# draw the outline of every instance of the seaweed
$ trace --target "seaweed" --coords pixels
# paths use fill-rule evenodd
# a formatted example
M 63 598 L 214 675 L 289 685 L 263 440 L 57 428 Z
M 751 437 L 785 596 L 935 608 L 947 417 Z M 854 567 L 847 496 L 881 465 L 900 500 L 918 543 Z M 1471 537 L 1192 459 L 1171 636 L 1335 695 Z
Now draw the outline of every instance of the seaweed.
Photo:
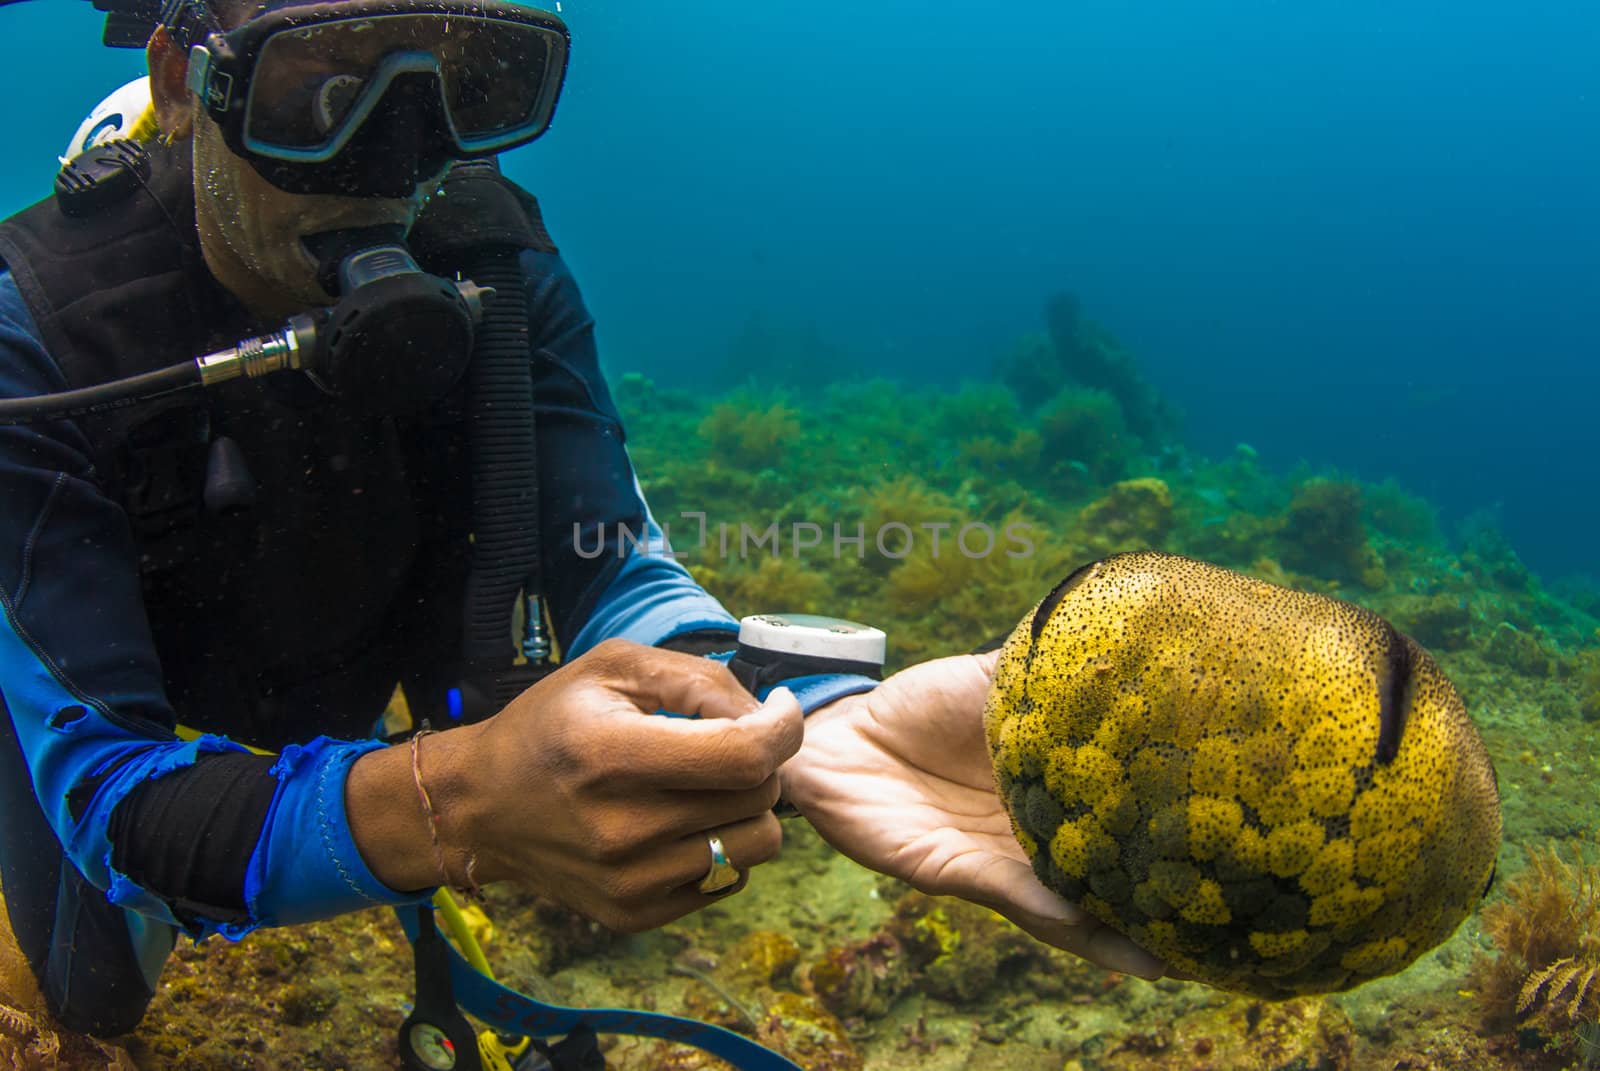
M 1571 663 L 1571 672 L 1576 684 L 1574 691 L 1579 712 L 1583 720 L 1590 722 L 1600 721 L 1600 648 L 1589 648 L 1579 652 Z
M 1382 560 L 1370 543 L 1363 522 L 1363 487 L 1351 480 L 1318 477 L 1305 481 L 1297 489 L 1285 515 L 1278 537 L 1279 557 L 1285 566 L 1314 576 L 1377 590 L 1387 583 Z
M 779 463 L 788 444 L 800 435 L 798 412 L 779 399 L 762 409 L 751 397 L 737 395 L 714 406 L 699 425 L 699 433 L 707 442 L 714 458 L 726 464 L 743 467 L 761 468 Z
M 1577 1029 L 1582 1026 L 1589 1038 L 1600 1019 L 1600 864 L 1587 861 L 1581 841 L 1573 844 L 1571 861 L 1555 847 L 1527 848 L 1528 865 L 1508 886 L 1503 897 L 1484 910 L 1481 924 L 1496 953 L 1482 953 L 1473 964 L 1471 978 L 1486 1025 L 1495 1030 L 1532 1029 L 1559 1045 L 1579 1045 Z
M 1038 429 L 1043 441 L 1042 460 L 1060 465 L 1080 465 L 1097 483 L 1115 480 L 1128 470 L 1130 461 L 1139 449 L 1138 441 L 1129 429 L 1122 407 L 1114 396 L 1103 390 L 1068 385 L 1059 391 L 1043 407 L 1038 416 Z
M 1376 530 L 1404 543 L 1420 547 L 1438 547 L 1444 543 L 1437 509 L 1431 502 L 1406 490 L 1393 477 L 1364 488 L 1364 519 Z
M 1063 291 L 1050 296 L 1043 309 L 1047 332 L 1025 334 L 1005 357 L 995 363 L 996 377 L 1012 390 L 1022 407 L 1032 411 L 1058 391 L 1071 386 L 1102 392 L 1112 400 L 1134 435 L 1155 445 L 1163 445 L 1173 440 L 1180 421 L 1174 408 L 1142 375 L 1134 358 L 1109 331 L 1083 314 L 1077 295 Z
M 58 1069 L 77 1068 L 110 1071 L 135 1071 L 135 1065 L 123 1049 L 90 1037 L 57 1031 L 47 1017 L 33 1015 L 24 1010 L 0 1002 L 0 1066 L 13 1071 L 54 1071 Z

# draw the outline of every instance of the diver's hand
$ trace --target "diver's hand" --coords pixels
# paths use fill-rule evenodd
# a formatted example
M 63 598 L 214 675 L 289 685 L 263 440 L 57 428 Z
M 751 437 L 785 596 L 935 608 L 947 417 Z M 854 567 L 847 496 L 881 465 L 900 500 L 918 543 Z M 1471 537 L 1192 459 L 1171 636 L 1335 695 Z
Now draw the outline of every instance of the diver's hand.
M 1046 889 L 1034 876 L 995 790 L 982 719 L 983 706 L 999 654 L 992 653 L 935 659 L 897 673 L 871 692 L 841 699 L 813 713 L 807 720 L 803 747 L 783 769 L 784 794 L 834 847 L 867 867 L 903 879 L 925 893 L 958 896 L 994 909 L 1038 939 L 1110 968 L 1154 979 L 1162 974 L 1163 964 L 1082 910 Z
M 770 810 L 778 797 L 777 768 L 798 749 L 804 726 L 797 701 L 784 689 L 759 705 L 720 663 L 612 639 L 562 667 L 483 723 L 425 737 L 420 742 L 423 781 L 430 795 L 451 882 L 462 884 L 469 852 L 475 856 L 472 877 L 479 882 L 514 879 L 614 929 L 632 932 L 661 925 L 713 902 L 696 887 L 711 865 L 707 834 L 718 835 L 732 864 L 746 870 L 776 856 L 782 833 Z M 440 874 L 413 781 L 409 747 L 396 747 L 362 757 L 353 769 L 347 791 L 357 843 L 379 879 L 401 890 L 440 883 Z M 355 797 L 364 791 L 362 768 L 369 759 L 403 767 L 404 786 L 388 785 L 387 807 L 412 813 L 411 849 L 387 875 L 361 838 Z M 658 708 L 703 716 L 698 720 L 654 715 Z

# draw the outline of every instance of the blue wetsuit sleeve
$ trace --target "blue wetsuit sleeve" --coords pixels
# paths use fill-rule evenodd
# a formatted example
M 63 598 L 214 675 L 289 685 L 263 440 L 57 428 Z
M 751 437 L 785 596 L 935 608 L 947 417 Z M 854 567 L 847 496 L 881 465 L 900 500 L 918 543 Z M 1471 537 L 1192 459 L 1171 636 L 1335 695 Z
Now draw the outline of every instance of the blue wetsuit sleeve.
M 558 254 L 526 252 L 522 259 L 529 280 L 531 321 L 540 332 L 534 343 L 534 392 L 538 437 L 542 572 L 552 620 L 565 658 L 575 657 L 605 638 L 619 635 L 649 645 L 683 632 L 716 628 L 734 630 L 734 620 L 718 602 L 696 585 L 679 563 L 662 553 L 659 528 L 651 521 L 626 450 L 623 425 L 600 368 L 593 322 L 570 272 Z
M 546 587 L 558 639 L 566 659 L 576 658 L 606 638 L 621 637 L 652 646 L 687 633 L 719 630 L 728 633 L 726 659 L 736 645 L 737 623 L 731 613 L 698 585 L 673 555 L 661 528 L 651 515 L 626 450 L 623 425 L 600 368 L 593 323 L 570 272 L 557 254 L 528 252 L 522 260 L 529 279 L 531 321 L 543 328 L 535 344 L 535 403 L 537 411 L 542 542 Z M 870 678 L 831 674 L 783 682 L 794 689 L 807 713 L 834 699 L 873 688 Z
M 684 567 L 674 559 L 663 531 L 646 512 L 646 538 L 637 549 L 631 547 L 576 641 L 572 657 L 607 638 L 620 637 L 655 646 L 687 633 L 722 632 L 726 638 L 724 649 L 708 652 L 706 656 L 726 664 L 737 650 L 737 624 L 721 604 L 697 585 Z M 789 678 L 762 688 L 756 696 L 763 700 L 778 683 L 792 691 L 807 714 L 836 699 L 871 690 L 878 682 L 862 675 L 827 673 Z
M 663 532 L 650 515 L 635 484 L 644 517 L 643 538 L 621 549 L 620 567 L 611 572 L 610 580 L 572 643 L 568 657 L 577 656 L 607 638 L 619 637 L 654 646 L 686 633 L 707 631 L 726 632 L 729 651 L 736 645 L 737 622 L 719 601 L 703 590 L 675 558 Z
M 350 763 L 373 744 L 322 740 L 288 750 L 271 766 L 272 800 L 245 874 L 240 917 L 214 918 L 173 910 L 180 897 L 142 886 L 114 867 L 108 826 L 116 806 L 147 783 L 189 768 L 209 755 L 244 750 L 222 735 L 179 740 L 144 607 L 133 537 L 125 513 L 103 490 L 88 438 L 75 422 L 60 420 L 34 425 L 0 425 L 0 620 L 0 711 L 10 718 L 43 811 L 71 862 L 115 903 L 197 934 L 220 931 L 235 937 L 257 926 L 323 917 L 373 903 L 405 902 L 427 894 L 401 894 L 384 888 L 365 867 L 352 841 L 344 811 L 343 779 Z M 0 397 L 23 397 L 62 390 L 67 384 L 39 341 L 39 333 L 8 273 L 0 271 Z

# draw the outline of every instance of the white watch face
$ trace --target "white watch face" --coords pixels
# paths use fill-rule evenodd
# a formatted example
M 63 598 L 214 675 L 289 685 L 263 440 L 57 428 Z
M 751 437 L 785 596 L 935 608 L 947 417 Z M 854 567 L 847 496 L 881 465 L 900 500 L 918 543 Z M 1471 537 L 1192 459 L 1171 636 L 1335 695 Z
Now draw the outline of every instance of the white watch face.
M 886 654 L 886 636 L 881 629 L 844 619 L 812 614 L 764 614 L 745 617 L 740 624 L 739 642 L 748 647 L 781 653 L 868 663 L 881 666 Z
M 818 629 L 829 632 L 845 634 L 860 632 L 871 628 L 862 624 L 845 619 L 813 614 L 764 614 L 755 616 L 762 623 L 779 628 Z

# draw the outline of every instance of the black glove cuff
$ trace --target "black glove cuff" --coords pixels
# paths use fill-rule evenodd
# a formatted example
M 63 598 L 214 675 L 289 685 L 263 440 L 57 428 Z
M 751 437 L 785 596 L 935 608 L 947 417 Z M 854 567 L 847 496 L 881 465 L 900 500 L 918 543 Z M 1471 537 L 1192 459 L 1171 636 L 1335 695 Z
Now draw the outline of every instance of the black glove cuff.
M 873 662 L 828 658 L 811 655 L 781 653 L 740 644 L 727 666 L 746 689 L 756 696 L 785 680 L 797 677 L 830 674 L 844 674 L 865 676 L 875 680 L 882 679 L 882 666 Z

